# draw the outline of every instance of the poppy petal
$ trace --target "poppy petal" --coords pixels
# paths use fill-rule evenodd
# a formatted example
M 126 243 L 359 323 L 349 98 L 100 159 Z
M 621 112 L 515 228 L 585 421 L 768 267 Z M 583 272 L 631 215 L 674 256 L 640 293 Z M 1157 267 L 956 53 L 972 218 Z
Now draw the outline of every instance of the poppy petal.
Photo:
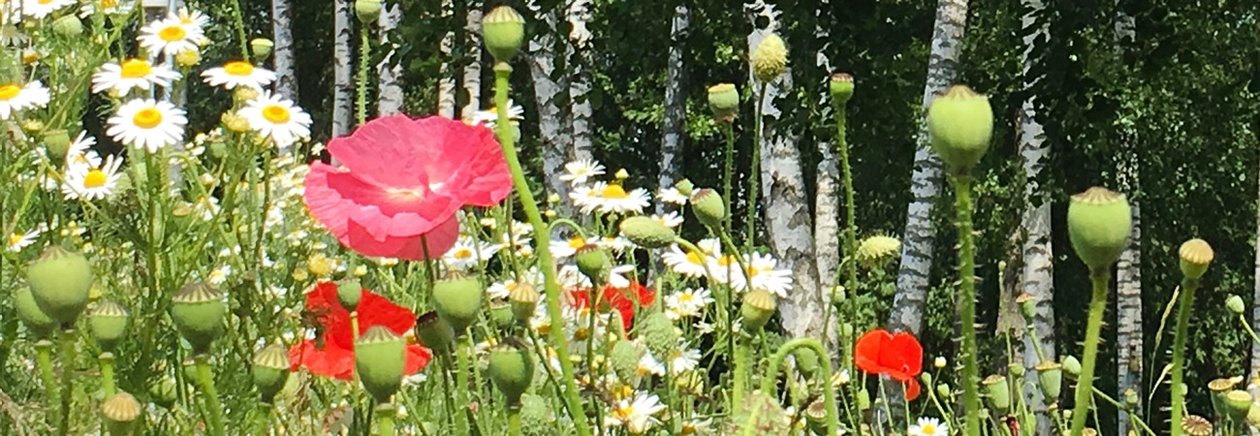
M 921 389 L 919 382 L 916 379 L 912 378 L 905 382 L 905 399 L 908 401 L 913 401 L 920 395 Z
M 352 380 L 355 362 L 353 351 L 328 344 L 321 348 L 316 345 L 313 340 L 306 340 L 290 349 L 289 354 L 292 365 L 291 370 L 303 368 L 316 375 L 344 380 Z
M 406 350 L 405 373 L 409 375 L 417 373 L 425 369 L 432 358 L 431 350 L 418 345 L 409 345 Z

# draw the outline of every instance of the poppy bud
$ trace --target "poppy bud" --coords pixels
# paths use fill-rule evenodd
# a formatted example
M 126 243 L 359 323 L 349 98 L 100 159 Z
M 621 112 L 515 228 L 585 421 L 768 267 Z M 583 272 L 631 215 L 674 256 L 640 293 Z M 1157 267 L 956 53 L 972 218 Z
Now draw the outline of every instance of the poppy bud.
M 1069 355 L 1064 357 L 1062 361 L 1062 368 L 1066 373 L 1074 378 L 1080 374 L 1081 370 L 1081 364 L 1078 359 L 1074 356 Z
M 859 244 L 856 251 L 855 257 L 861 264 L 869 266 L 875 266 L 882 262 L 890 259 L 894 256 L 899 253 L 901 245 L 900 240 L 888 236 L 878 235 L 863 239 Z
M 842 306 L 847 299 L 846 288 L 842 285 L 837 285 L 832 287 L 831 288 L 831 292 L 829 294 L 829 299 L 832 304 L 836 306 Z
M 1062 382 L 1062 365 L 1056 362 L 1044 361 L 1035 366 L 1038 373 L 1038 383 L 1046 399 L 1047 404 L 1056 402 L 1060 395 Z
M 67 131 L 63 129 L 50 129 L 43 132 L 42 138 L 48 157 L 55 162 L 63 162 L 66 156 L 71 140 Z
M 527 347 L 515 338 L 508 338 L 490 353 L 487 372 L 495 385 L 507 397 L 509 406 L 519 406 L 522 394 L 530 387 L 534 373 L 534 361 Z
M 1207 242 L 1201 239 L 1196 238 L 1187 241 L 1182 244 L 1179 250 L 1180 264 L 1180 269 L 1185 277 L 1191 279 L 1199 279 L 1206 271 L 1214 256 L 1213 250 Z
M 580 272 L 587 277 L 594 283 L 606 283 L 612 268 L 611 260 L 606 250 L 595 244 L 586 244 L 577 250 L 574 257 L 576 265 Z
M 654 356 L 668 356 L 678 345 L 679 334 L 667 316 L 662 312 L 654 312 L 643 319 L 637 330 L 643 343 Z
M 101 406 L 101 413 L 109 429 L 110 434 L 121 435 L 129 434 L 143 411 L 141 404 L 131 394 L 124 392 L 118 392 L 104 401 Z
M 47 338 L 57 326 L 57 322 L 49 317 L 40 309 L 35 301 L 30 289 L 26 288 L 20 288 L 14 291 L 14 305 L 19 319 L 31 332 L 34 337 L 39 338 Z
M 870 395 L 868 390 L 864 387 L 859 390 L 857 397 L 857 404 L 860 411 L 864 412 L 870 409 L 871 405 Z
M 1226 308 L 1231 312 L 1235 314 L 1242 315 L 1245 311 L 1245 303 L 1241 297 L 1237 295 L 1231 295 L 1226 301 Z
M 615 343 L 612 348 L 609 357 L 609 362 L 614 372 L 621 381 L 628 384 L 634 379 L 637 374 L 638 365 L 644 354 L 645 350 L 635 342 L 624 340 L 620 340 Z
M 378 403 L 388 403 L 393 394 L 399 389 L 404 374 L 406 341 L 383 326 L 373 326 L 357 341 L 355 353 L 356 369 L 364 387 Z
M 931 386 L 934 379 L 930 372 L 924 372 L 919 374 L 919 378 L 925 386 L 926 385 Z
M 785 72 L 787 63 L 787 49 L 781 37 L 774 33 L 767 33 L 750 55 L 751 67 L 754 77 L 759 81 L 763 83 L 771 82 Z
M 418 316 L 414 328 L 416 335 L 425 346 L 439 352 L 447 350 L 453 344 L 455 335 L 454 331 L 448 322 L 438 315 L 437 311 L 431 311 Z
M 490 302 L 490 310 L 491 318 L 497 328 L 502 329 L 507 329 L 511 327 L 514 321 L 514 315 L 510 304 L 504 301 L 498 300 L 494 300 Z
M 705 188 L 694 192 L 691 196 L 690 201 L 693 207 L 693 212 L 698 219 L 703 224 L 710 229 L 721 229 L 722 225 L 727 213 L 722 196 L 712 189 Z
M 965 173 L 977 164 L 989 148 L 993 126 L 993 112 L 987 97 L 977 93 L 965 85 L 955 85 L 944 94 L 936 97 L 928 108 L 927 121 L 933 148 L 945 163 L 957 173 Z
M 482 33 L 486 47 L 497 62 L 506 62 L 518 53 L 524 40 L 525 28 L 524 18 L 516 11 L 508 6 L 499 6 L 485 15 L 482 21 Z
M 362 23 L 369 23 L 377 20 L 381 14 L 382 4 L 380 0 L 356 0 L 354 4 L 354 8 L 357 16 Z
M 337 297 L 340 304 L 349 312 L 355 312 L 362 296 L 363 287 L 359 281 L 354 279 L 346 279 L 337 283 Z
M 815 352 L 811 349 L 806 347 L 802 347 L 794 350 L 792 354 L 795 361 L 797 369 L 806 377 L 811 377 L 819 369 L 819 358 Z
M 675 187 L 681 195 L 690 197 L 692 194 L 695 188 L 694 184 L 688 179 L 682 179 L 675 184 Z
M 763 328 L 777 309 L 777 301 L 775 296 L 767 291 L 758 289 L 745 293 L 742 299 L 741 312 L 743 319 L 743 326 L 745 330 L 750 333 L 754 333 Z
M 481 308 L 484 294 L 484 288 L 476 277 L 466 277 L 464 278 L 447 279 L 435 283 L 433 289 L 433 301 L 438 314 L 447 321 L 457 333 L 461 333 L 475 321 Z
M 52 26 L 55 33 L 64 37 L 72 37 L 80 35 L 83 33 L 83 22 L 74 14 L 67 14 L 53 21 Z
M 981 382 L 990 407 L 1000 415 L 1005 415 L 1009 411 L 1010 405 L 1010 400 L 1009 385 L 1006 377 L 998 375 L 993 375 L 988 377 Z
M 205 283 L 193 283 L 186 286 L 180 291 L 171 297 L 171 314 L 178 331 L 192 345 L 194 353 L 199 354 L 208 352 L 211 344 L 223 331 L 227 309 L 222 292 Z
M 1073 196 L 1068 211 L 1068 228 L 1071 243 L 1078 256 L 1093 271 L 1102 271 L 1111 267 L 1117 260 L 1127 244 L 1131 229 L 1131 214 L 1130 207 L 1124 195 L 1099 187 L 1093 187 L 1084 192 Z
M 644 216 L 635 216 L 624 219 L 619 225 L 620 233 L 632 242 L 644 248 L 657 249 L 667 248 L 675 242 L 676 236 L 675 232 L 658 220 Z
M 737 89 L 734 84 L 726 83 L 721 83 L 709 87 L 707 91 L 708 95 L 708 103 L 715 119 L 720 122 L 725 122 L 729 123 L 735 119 L 739 111 L 740 97 Z
M 261 61 L 269 57 L 274 48 L 274 43 L 271 39 L 265 38 L 255 38 L 250 41 L 250 48 L 255 59 Z
M 93 338 L 104 352 L 113 351 L 118 343 L 127 332 L 129 313 L 125 307 L 111 301 L 101 301 L 96 303 L 94 308 L 89 313 L 87 319 L 90 332 Z
M 853 78 L 850 74 L 839 72 L 831 75 L 829 82 L 829 90 L 833 103 L 842 106 L 846 105 L 853 95 L 855 86 Z
M 513 314 L 518 322 L 523 323 L 527 323 L 534 315 L 537 304 L 541 296 L 539 292 L 531 285 L 527 283 L 517 283 L 509 292 L 509 301 L 512 307 Z
M 289 374 L 290 360 L 284 347 L 277 343 L 273 343 L 256 352 L 252 362 L 251 373 L 254 385 L 258 388 L 263 403 L 271 403 L 277 393 L 284 387 Z
M 73 324 L 75 320 L 88 304 L 89 294 L 93 281 L 91 266 L 82 254 L 54 245 L 46 248 L 39 258 L 32 262 L 27 269 L 27 281 L 35 301 L 41 311 L 50 318 L 62 324 Z

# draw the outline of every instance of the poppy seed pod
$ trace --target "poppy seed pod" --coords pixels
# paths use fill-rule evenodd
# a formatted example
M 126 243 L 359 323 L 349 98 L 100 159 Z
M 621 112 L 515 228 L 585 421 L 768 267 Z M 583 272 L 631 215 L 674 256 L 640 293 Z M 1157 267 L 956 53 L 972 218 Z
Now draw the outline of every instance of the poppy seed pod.
M 455 335 L 454 331 L 448 322 L 438 315 L 437 311 L 430 311 L 417 317 L 414 329 L 416 335 L 425 346 L 436 351 L 440 352 L 448 350 L 453 343 Z
M 993 112 L 987 97 L 977 93 L 965 85 L 955 85 L 945 93 L 936 97 L 928 108 L 927 121 L 933 149 L 949 167 L 958 173 L 965 173 L 977 164 L 989 148 L 993 129 Z
M 106 399 L 101 405 L 100 411 L 112 435 L 125 435 L 130 433 L 143 411 L 141 404 L 131 394 L 124 392 L 119 392 Z
M 1068 211 L 1068 228 L 1070 241 L 1079 258 L 1093 271 L 1103 271 L 1109 269 L 1118 259 L 1127 244 L 1131 229 L 1131 210 L 1125 196 L 1105 188 L 1093 187 L 1084 192 L 1072 196 Z
M 1225 305 L 1228 310 L 1233 313 L 1240 315 L 1245 313 L 1246 305 L 1242 298 L 1237 295 L 1231 295 L 1226 301 Z
M 509 292 L 509 301 L 512 307 L 513 314 L 518 322 L 523 323 L 527 323 L 534 316 L 537 304 L 541 297 L 540 293 L 531 285 L 527 283 L 516 283 Z
M 40 310 L 50 318 L 62 324 L 72 324 L 88 304 L 93 278 L 90 264 L 82 254 L 54 245 L 46 248 L 39 258 L 32 262 L 27 268 L 26 277 L 34 299 Z
M 515 321 L 511 306 L 508 302 L 500 300 L 492 300 L 490 303 L 490 312 L 491 318 L 495 326 L 500 329 L 507 329 L 511 327 Z
M 721 122 L 730 122 L 735 119 L 739 111 L 740 97 L 737 89 L 734 84 L 726 83 L 720 83 L 707 88 L 708 99 L 708 103 L 715 119 Z
M 991 375 L 983 380 L 981 383 L 985 391 L 985 394 L 991 409 L 1000 415 L 1006 415 L 1010 408 L 1011 402 L 1008 380 L 1004 376 L 998 375 Z
M 171 315 L 178 330 L 185 339 L 192 345 L 194 353 L 199 354 L 208 352 L 212 342 L 222 334 L 227 310 L 223 293 L 217 289 L 205 283 L 193 283 L 186 286 L 180 291 L 171 297 Z
M 770 319 L 777 309 L 777 301 L 775 296 L 767 291 L 758 289 L 747 293 L 742 297 L 741 312 L 743 319 L 743 326 L 744 330 L 750 333 L 754 333 L 762 329 Z
M 254 385 L 258 388 L 262 402 L 270 404 L 275 396 L 284 386 L 287 381 L 291 362 L 284 347 L 277 343 L 273 343 L 256 352 L 252 362 L 251 373 Z
M 366 391 L 368 391 L 378 403 L 388 403 L 401 384 L 405 368 L 406 341 L 383 326 L 373 326 L 359 338 L 356 344 L 355 356 L 356 370 Z
M 1207 242 L 1197 238 L 1186 241 L 1179 248 L 1180 268 L 1185 277 L 1191 279 L 1199 279 L 1206 271 L 1214 256 L 1213 250 Z
M 1240 423 L 1245 422 L 1248 414 L 1253 403 L 1253 398 L 1251 394 L 1246 391 L 1240 390 L 1234 390 L 1227 393 L 1224 398 L 1227 413 L 1235 422 Z
M 357 17 L 364 23 L 369 23 L 377 20 L 380 16 L 382 8 L 381 0 L 355 0 L 354 7 Z
M 750 55 L 751 68 L 754 76 L 760 82 L 767 83 L 777 78 L 785 72 L 787 63 L 787 49 L 781 37 L 774 33 L 767 33 Z
M 676 236 L 675 232 L 658 220 L 647 216 L 635 216 L 624 219 L 619 226 L 621 235 L 637 245 L 645 248 L 654 249 L 667 248 L 675 242 Z
M 346 279 L 337 283 L 337 298 L 339 302 L 348 312 L 352 312 L 356 311 L 363 294 L 363 287 L 359 281 L 354 279 Z
M 700 222 L 710 229 L 721 229 L 722 225 L 727 213 L 722 196 L 712 189 L 706 188 L 694 192 L 690 197 L 690 201 L 693 207 L 693 212 Z
M 87 319 L 90 332 L 93 338 L 103 351 L 113 351 L 118 343 L 127 332 L 129 320 L 129 311 L 124 307 L 111 301 L 101 301 L 96 303 L 94 308 L 89 312 Z
M 1070 376 L 1074 378 L 1080 374 L 1082 369 L 1079 360 L 1075 356 L 1069 355 L 1062 359 L 1062 369 Z
M 484 16 L 482 22 L 482 33 L 486 47 L 497 62 L 506 62 L 518 53 L 524 40 L 525 32 L 524 19 L 519 13 L 509 6 L 499 6 L 494 9 Z
M 1250 407 L 1246 418 L 1246 422 L 1253 427 L 1260 427 L 1260 403 L 1253 402 Z
M 269 57 L 273 51 L 274 47 L 274 43 L 271 39 L 265 38 L 255 38 L 250 41 L 250 48 L 255 59 L 260 61 Z
M 824 401 L 820 400 L 815 400 L 805 409 L 804 414 L 806 418 L 808 427 L 813 434 L 818 435 L 827 435 L 826 428 L 827 409 Z
M 530 387 L 534 373 L 534 362 L 529 350 L 519 339 L 510 338 L 502 343 L 490 353 L 487 372 L 495 385 L 508 398 L 508 404 L 512 406 L 519 405 L 522 394 Z
M 575 262 L 579 271 L 594 283 L 606 283 L 612 268 L 611 260 L 606 250 L 595 244 L 586 244 L 577 250 L 574 256 Z
M 690 197 L 694 191 L 695 187 L 693 183 L 688 179 L 682 179 L 675 184 L 675 188 L 678 192 L 684 196 Z
M 1022 293 L 1017 296 L 1015 302 L 1019 305 L 1021 313 L 1026 322 L 1032 322 L 1036 314 L 1036 298 L 1027 293 Z
M 434 284 L 433 291 L 433 301 L 438 314 L 449 323 L 456 333 L 461 333 L 470 325 L 475 322 L 481 308 L 485 289 L 475 276 L 442 280 Z
M 635 342 L 627 340 L 619 340 L 613 346 L 609 355 L 609 363 L 614 372 L 621 381 L 628 384 L 635 380 L 637 373 L 639 363 L 646 351 Z
M 39 338 L 45 338 L 49 336 L 57 326 L 57 322 L 49 317 L 40 309 L 35 301 L 30 289 L 26 288 L 20 288 L 14 291 L 14 305 L 19 319 L 31 332 L 34 337 Z
M 1182 417 L 1181 426 L 1181 430 L 1186 434 L 1190 436 L 1212 436 L 1214 428 L 1212 422 L 1203 417 L 1196 415 L 1186 415 Z
M 74 14 L 67 14 L 53 21 L 52 26 L 54 32 L 59 35 L 65 37 L 72 37 L 80 35 L 83 33 L 83 22 Z
M 1062 365 L 1056 362 L 1048 361 L 1044 361 L 1037 364 L 1035 368 L 1038 374 L 1038 383 L 1048 403 L 1056 402 L 1060 395 L 1062 383 Z
M 853 77 L 847 73 L 839 72 L 831 75 L 829 82 L 829 92 L 834 104 L 841 106 L 845 106 L 852 96 L 855 88 Z

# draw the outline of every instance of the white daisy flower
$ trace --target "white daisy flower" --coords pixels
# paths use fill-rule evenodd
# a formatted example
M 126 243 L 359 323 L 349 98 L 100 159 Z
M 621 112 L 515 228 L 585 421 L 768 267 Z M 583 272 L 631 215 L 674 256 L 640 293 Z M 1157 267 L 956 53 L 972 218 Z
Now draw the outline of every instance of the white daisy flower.
M 715 331 L 715 327 L 713 324 L 703 321 L 697 321 L 694 325 L 696 331 L 701 335 L 706 335 L 711 334 Z M 736 328 L 733 328 L 734 331 L 740 331 Z M 738 326 L 739 322 L 737 319 L 736 323 Z
M 232 267 L 225 264 L 211 271 L 207 277 L 207 282 L 212 285 L 219 286 L 226 282 L 232 272 Z
M 33 108 L 41 108 L 47 106 L 51 98 L 49 90 L 37 80 L 23 84 L 9 83 L 0 85 L 0 120 L 9 120 L 14 113 Z
M 733 273 L 731 277 L 733 287 L 738 290 L 744 290 L 748 288 L 748 281 L 752 284 L 751 288 L 755 290 L 763 290 L 771 293 L 781 298 L 786 298 L 788 291 L 792 289 L 793 282 L 791 270 L 777 268 L 778 262 L 773 256 L 766 254 L 752 253 L 754 254 L 744 256 L 744 265 L 747 269 L 746 275 L 738 272 Z
M 644 352 L 636 368 L 636 374 L 641 377 L 652 375 L 663 376 L 665 373 L 665 366 L 652 356 L 650 352 Z
M 184 127 L 188 122 L 184 111 L 165 101 L 156 101 L 152 99 L 135 99 L 121 106 L 115 115 L 108 120 L 109 127 L 106 133 L 119 142 L 144 148 L 151 152 L 155 152 L 160 148 L 181 142 L 184 135 Z
M 670 369 L 672 375 L 677 375 L 694 369 L 698 366 L 701 355 L 700 351 L 696 349 L 688 348 L 684 346 L 677 349 L 671 352 L 670 361 L 671 362 Z
M 141 46 L 152 55 L 161 54 L 173 56 L 181 52 L 198 50 L 204 34 L 200 27 L 190 24 L 184 23 L 180 18 L 172 16 L 161 20 L 155 21 L 141 28 L 138 40 Z
M 27 247 L 32 246 L 43 232 L 39 227 L 26 232 L 15 232 L 8 236 L 6 249 L 10 252 L 18 252 Z
M 68 172 L 65 176 L 62 191 L 66 198 L 70 200 L 94 200 L 107 198 L 113 193 L 121 176 L 119 172 L 122 162 L 122 158 L 110 155 L 100 167 L 81 168 Z
M 737 258 L 731 254 L 712 257 L 708 260 L 709 264 L 709 270 L 712 274 L 714 280 L 719 283 L 736 285 L 736 280 L 743 280 L 743 273 L 740 272 L 740 266 Z M 738 285 L 740 286 L 744 285 L 742 281 Z
M 131 0 L 90 0 L 83 3 L 81 7 L 79 16 L 85 18 L 95 14 L 99 10 L 101 13 L 109 15 L 122 15 L 130 13 L 136 2 Z
M 700 316 L 705 308 L 714 301 L 711 295 L 711 291 L 706 288 L 687 288 L 682 291 L 666 296 L 665 300 L 667 317 L 674 320 L 689 317 L 696 317 Z
M 660 214 L 653 214 L 651 217 L 669 228 L 675 228 L 679 226 L 684 222 L 684 218 L 676 211 L 671 211 L 662 215 Z
M 239 110 L 237 114 L 249 122 L 251 128 L 256 131 L 259 136 L 270 139 L 273 144 L 282 149 L 288 148 L 301 139 L 309 137 L 311 133 L 310 128 L 312 121 L 310 116 L 290 100 L 264 91 L 262 95 L 246 103 L 245 107 Z
M 581 248 L 593 242 L 580 235 L 574 235 L 566 239 L 551 239 L 549 246 L 552 256 L 557 259 L 562 259 L 573 256 Z
M 11 47 L 19 47 L 25 45 L 30 38 L 14 24 L 5 24 L 0 26 L 0 45 Z
M 169 67 L 162 65 L 154 65 L 148 61 L 140 59 L 126 59 L 121 64 L 115 63 L 106 63 L 93 75 L 92 84 L 93 82 L 92 93 L 99 93 L 107 91 L 119 96 L 125 96 L 133 89 L 150 90 L 155 85 L 169 87 L 173 81 L 177 80 L 182 76 Z
M 685 206 L 689 200 L 688 197 L 680 193 L 678 189 L 674 187 L 666 187 L 659 190 L 657 195 L 657 199 L 662 202 L 667 204 L 671 204 L 679 206 Z
M 611 251 L 617 254 L 621 254 L 628 249 L 634 247 L 634 244 L 624 237 L 618 236 L 606 236 L 599 239 L 597 243 L 598 245 Z
M 464 121 L 472 125 L 484 125 L 489 128 L 494 128 L 498 119 L 497 108 L 492 106 L 487 109 L 473 112 L 469 118 Z M 523 107 L 519 105 L 515 105 L 513 101 L 509 99 L 508 106 L 508 113 L 509 119 L 515 122 L 519 122 L 523 119 L 524 113 Z
M 196 31 L 203 32 L 203 29 L 211 23 L 210 18 L 205 14 L 200 11 L 190 11 L 186 8 L 181 8 L 177 15 L 179 22 L 188 28 Z
M 605 167 L 597 161 L 591 160 L 584 160 L 565 163 L 565 169 L 566 173 L 559 176 L 561 180 L 569 182 L 572 185 L 578 185 L 586 183 L 589 178 L 605 174 Z
M 624 426 L 630 434 L 643 434 L 661 422 L 653 416 L 667 408 L 661 403 L 657 395 L 639 392 L 632 398 L 619 400 L 610 417 L 606 417 L 611 426 Z
M 697 418 L 695 419 L 690 419 L 683 422 L 681 434 L 690 435 L 707 435 L 712 433 L 713 418 Z
M 97 144 L 95 138 L 87 135 L 87 131 L 82 131 L 72 143 L 68 146 L 65 158 L 65 163 L 68 171 L 81 170 L 85 171 L 92 168 L 100 167 L 102 163 L 102 159 L 97 152 L 90 148 Z
M 206 83 L 212 86 L 221 86 L 229 90 L 242 86 L 261 91 L 278 78 L 274 72 L 263 68 L 257 67 L 246 61 L 231 61 L 226 63 L 221 67 L 217 67 L 204 71 L 201 75 Z M 291 109 L 293 103 L 289 102 L 288 108 Z M 278 98 L 277 103 L 281 101 L 288 101 Z
M 481 262 L 485 262 L 491 259 L 499 250 L 500 246 L 483 242 L 470 237 L 465 236 L 458 239 L 455 245 L 443 255 L 442 260 L 448 267 L 458 270 L 468 270 L 474 268 Z
M 22 3 L 22 13 L 37 20 L 45 18 L 62 8 L 76 4 L 76 0 L 24 0 Z
M 948 424 L 941 421 L 935 418 L 924 417 L 920 417 L 915 424 L 910 426 L 907 432 L 908 436 L 944 436 L 949 434 L 948 429 Z
M 607 280 L 608 284 L 618 289 L 625 289 L 630 287 L 632 283 L 630 279 L 626 276 L 632 274 L 635 270 L 635 265 L 622 265 L 614 267 L 610 270 L 609 276 Z
M 575 290 L 586 289 L 590 289 L 592 286 L 591 280 L 574 265 L 563 265 L 557 272 L 557 281 L 562 289 L 571 289 Z
M 690 250 L 685 251 L 677 244 L 672 245 L 670 249 L 662 255 L 662 259 L 675 273 L 692 278 L 703 278 L 710 272 L 717 276 L 717 271 L 710 271 L 706 269 L 721 253 L 720 243 L 715 237 L 699 241 L 696 245 L 702 252 L 697 253 Z
M 649 204 L 649 196 L 645 189 L 638 188 L 627 192 L 620 183 L 613 183 L 597 182 L 592 186 L 588 196 L 580 200 L 574 199 L 584 212 L 596 210 L 605 214 L 615 213 L 620 214 L 640 214 Z

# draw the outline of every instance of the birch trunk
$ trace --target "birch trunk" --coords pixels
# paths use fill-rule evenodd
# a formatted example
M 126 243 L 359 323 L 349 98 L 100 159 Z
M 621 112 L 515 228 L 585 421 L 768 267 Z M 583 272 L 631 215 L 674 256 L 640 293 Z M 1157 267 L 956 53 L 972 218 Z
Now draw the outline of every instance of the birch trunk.
M 1250 306 L 1251 316 L 1251 324 L 1253 330 L 1260 330 L 1260 304 L 1255 304 L 1260 301 L 1260 211 L 1258 209 L 1256 219 L 1256 236 L 1257 238 L 1255 254 L 1253 294 L 1253 300 Z M 1251 370 L 1250 373 L 1253 380 L 1257 377 L 1260 377 L 1260 342 L 1252 342 L 1250 365 Z M 1253 383 L 1252 391 L 1254 395 L 1260 395 L 1260 383 Z M 1257 200 L 1260 204 L 1260 189 L 1257 190 Z
M 332 136 L 337 137 L 349 133 L 352 128 L 354 92 L 353 80 L 352 31 L 351 24 L 354 18 L 351 0 L 334 0 L 334 79 L 332 125 Z
M 400 113 L 405 100 L 405 94 L 399 81 L 403 73 L 401 64 L 395 58 L 398 44 L 391 39 L 391 35 L 395 30 L 402 16 L 401 5 L 396 3 L 385 7 L 379 19 L 381 48 L 389 51 L 377 67 L 377 72 L 379 77 L 378 106 L 378 114 L 382 116 Z
M 469 99 L 461 111 L 462 119 L 471 119 L 473 114 L 481 109 L 481 42 L 480 29 L 482 14 L 479 3 L 471 0 L 467 6 L 466 20 L 464 29 L 466 36 L 466 50 L 471 60 L 463 66 L 463 88 Z
M 819 285 L 826 294 L 837 284 L 837 269 L 840 263 L 840 223 L 841 193 L 838 179 L 839 165 L 835 142 L 822 141 L 817 145 L 821 158 L 816 168 L 816 181 L 814 227 L 814 236 Z M 815 32 L 819 39 L 826 41 L 816 57 L 816 65 L 824 72 L 833 71 L 826 55 L 830 50 L 829 30 L 821 25 L 816 25 Z M 823 0 L 818 3 L 815 12 L 820 24 L 823 20 L 823 16 L 830 11 L 829 1 Z M 822 108 L 830 104 L 830 95 L 826 93 L 820 97 Z M 845 253 L 847 257 L 854 253 Z
M 437 115 L 449 118 L 455 118 L 456 114 L 455 79 L 455 72 L 450 61 L 452 54 L 454 42 L 454 32 L 448 31 L 440 43 L 439 50 L 444 61 L 440 68 L 440 77 L 438 81 L 437 106 Z M 442 13 L 444 17 L 451 17 L 454 13 L 453 0 L 442 0 Z
M 897 288 L 889 321 L 889 328 L 895 331 L 908 331 L 918 335 L 922 327 L 922 314 L 927 295 L 935 244 L 935 231 L 931 222 L 935 201 L 940 192 L 943 178 L 941 161 L 931 149 L 925 120 L 920 120 L 911 183 L 912 200 L 907 209 L 907 219 L 903 236 L 903 248 L 897 281 Z M 954 79 L 964 35 L 968 4 L 966 0 L 939 0 L 936 15 L 922 103 L 925 109 L 936 94 L 944 91 Z
M 569 184 L 558 177 L 564 170 L 564 165 L 569 159 L 569 150 L 568 136 L 564 134 L 568 119 L 566 109 L 559 104 L 568 85 L 566 76 L 556 74 L 556 59 L 558 55 L 557 44 L 562 42 L 562 38 L 556 38 L 558 20 L 554 11 L 541 11 L 531 1 L 531 7 L 538 15 L 539 31 L 534 34 L 529 43 L 529 52 L 528 57 L 531 76 L 534 83 L 535 101 L 539 118 L 540 139 L 543 150 L 543 169 L 548 193 L 560 196 L 562 200 L 557 207 L 563 216 L 572 216 L 571 201 L 567 198 L 570 191 Z
M 570 45 L 568 63 L 572 78 L 569 89 L 571 106 L 571 159 L 576 160 L 592 160 L 593 140 L 592 120 L 593 112 L 589 97 L 592 82 L 591 73 L 587 70 L 591 64 L 591 57 L 589 43 L 592 35 L 587 26 L 591 19 L 592 0 L 569 0 L 567 16 L 571 29 L 569 36 Z
M 1132 232 L 1128 245 L 1118 261 L 1116 273 L 1117 287 L 1117 391 L 1122 396 L 1126 389 L 1132 389 L 1143 398 L 1142 368 L 1144 345 L 1141 276 L 1141 246 L 1140 199 L 1135 196 L 1140 192 L 1140 161 L 1137 156 L 1135 130 L 1121 128 L 1121 155 L 1119 159 L 1119 183 L 1124 192 L 1129 195 L 1132 208 Z M 1134 38 L 1133 18 L 1123 12 L 1118 12 L 1115 18 L 1115 29 L 1117 58 L 1123 60 L 1127 45 L 1132 43 Z M 1121 409 L 1118 416 L 1118 434 L 1128 434 L 1128 415 Z M 1135 412 L 1141 415 L 1141 402 L 1135 406 Z
M 658 186 L 664 188 L 673 186 L 680 177 L 681 165 L 682 139 L 685 133 L 686 122 L 686 102 L 685 63 L 684 56 L 691 12 L 684 2 L 680 2 L 675 8 L 671 24 L 671 44 L 668 55 L 667 80 L 664 105 L 664 120 L 658 176 Z M 657 213 L 665 213 L 665 204 L 659 201 L 656 206 Z
M 296 77 L 295 61 L 292 32 L 292 20 L 290 10 L 290 0 L 272 0 L 273 40 L 274 44 L 272 56 L 273 67 L 277 75 L 277 79 L 275 87 L 277 93 L 281 95 L 296 101 L 298 96 Z

